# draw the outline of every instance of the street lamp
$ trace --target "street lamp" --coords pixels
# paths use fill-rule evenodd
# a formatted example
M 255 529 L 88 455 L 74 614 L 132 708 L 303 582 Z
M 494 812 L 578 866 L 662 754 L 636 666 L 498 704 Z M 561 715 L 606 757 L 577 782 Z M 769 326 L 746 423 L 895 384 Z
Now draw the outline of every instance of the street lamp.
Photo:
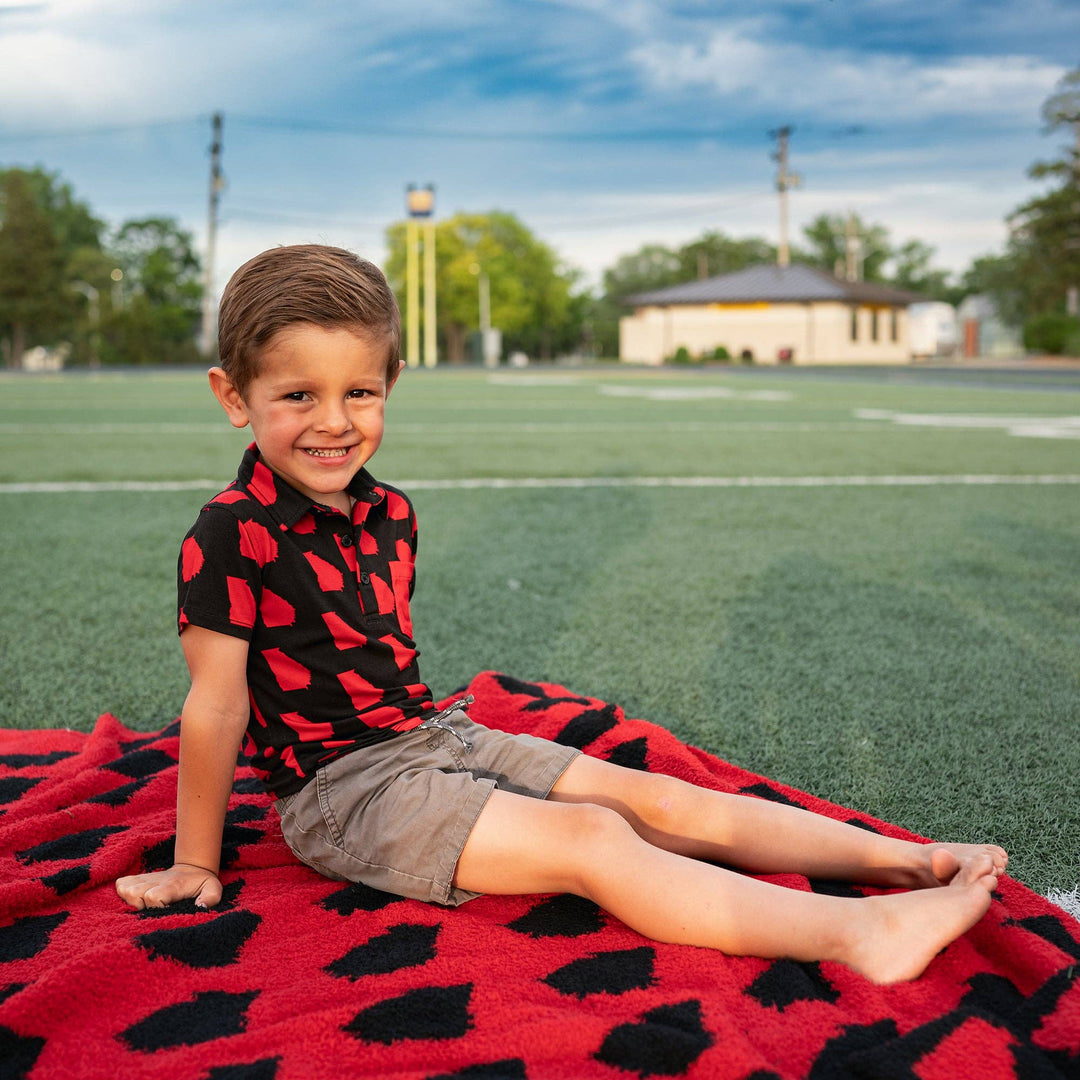
M 411 184 L 406 187 L 406 207 L 408 215 L 406 226 L 407 277 L 406 356 L 409 365 L 414 366 L 420 362 L 419 323 L 419 294 L 420 290 L 418 249 L 420 236 L 420 222 L 423 221 L 424 283 L 424 366 L 434 366 L 437 362 L 436 311 L 436 273 L 434 207 L 434 185 L 419 186 Z
M 117 266 L 110 273 L 110 278 L 113 283 L 112 290 L 112 302 L 113 310 L 118 312 L 122 307 L 123 296 L 122 289 L 122 283 L 124 276 L 123 270 Z

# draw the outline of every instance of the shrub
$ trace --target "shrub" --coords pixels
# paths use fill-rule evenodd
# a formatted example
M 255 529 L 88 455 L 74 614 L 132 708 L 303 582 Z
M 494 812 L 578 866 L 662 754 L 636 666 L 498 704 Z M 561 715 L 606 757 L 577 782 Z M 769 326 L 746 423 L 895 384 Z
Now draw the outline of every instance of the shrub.
M 713 361 L 726 362 L 730 361 L 731 357 L 729 351 L 725 345 L 718 345 L 712 352 L 710 357 Z
M 1028 319 L 1023 328 L 1023 341 L 1026 348 L 1032 351 L 1058 355 L 1072 351 L 1080 342 L 1080 318 L 1060 313 L 1048 313 Z
M 754 364 L 754 355 L 752 349 L 746 348 L 742 350 L 740 357 L 740 361 L 745 364 Z
M 668 362 L 674 364 L 689 364 L 695 362 L 686 346 L 681 345 L 676 350 L 674 354 L 668 358 Z

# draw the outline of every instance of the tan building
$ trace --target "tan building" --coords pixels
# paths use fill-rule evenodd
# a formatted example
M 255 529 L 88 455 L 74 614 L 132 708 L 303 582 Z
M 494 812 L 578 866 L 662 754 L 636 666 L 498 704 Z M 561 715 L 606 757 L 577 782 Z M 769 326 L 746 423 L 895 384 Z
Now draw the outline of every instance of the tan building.
M 896 363 L 910 360 L 907 307 L 921 298 L 911 293 L 874 283 L 843 281 L 828 273 L 804 265 L 763 265 L 728 274 L 627 297 L 624 302 L 634 306 L 634 313 L 620 319 L 620 359 L 630 362 L 661 364 L 683 346 L 694 356 L 710 355 L 722 345 L 735 360 L 747 354 L 761 363 Z

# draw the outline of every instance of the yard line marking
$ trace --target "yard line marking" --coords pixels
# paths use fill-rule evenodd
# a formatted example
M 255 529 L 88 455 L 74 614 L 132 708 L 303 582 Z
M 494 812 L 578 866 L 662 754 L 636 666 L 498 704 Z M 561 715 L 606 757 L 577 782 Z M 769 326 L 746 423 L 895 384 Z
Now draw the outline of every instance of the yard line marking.
M 1067 892 L 1063 889 L 1050 888 L 1046 894 L 1047 899 L 1071 915 L 1076 919 L 1080 921 L 1080 883 Z
M 709 399 L 727 399 L 743 401 L 786 402 L 793 399 L 794 395 L 788 391 L 766 390 L 737 390 L 726 387 L 706 386 L 659 387 L 613 384 L 600 384 L 597 388 L 601 395 L 669 402 L 676 401 L 692 402 Z
M 958 430 L 1004 430 L 1011 436 L 1045 438 L 1080 438 L 1080 416 L 1074 415 L 1059 416 L 976 414 L 951 413 L 943 414 L 908 413 L 876 409 L 857 409 L 853 412 L 857 419 L 871 421 L 889 421 L 898 426 L 910 429 L 927 428 Z
M 625 488 L 801 488 L 882 487 L 985 486 L 1008 485 L 1035 486 L 1080 484 L 1080 474 L 958 474 L 952 475 L 810 476 L 747 476 L 725 477 L 712 476 L 666 477 L 558 477 L 422 479 L 395 481 L 395 485 L 408 490 L 483 490 Z M 200 490 L 221 491 L 229 482 L 220 480 L 194 479 L 189 480 L 133 481 L 48 481 L 0 483 L 0 494 L 108 492 L 174 492 Z
M 0 435 L 33 435 L 44 434 L 67 435 L 107 435 L 118 434 L 145 435 L 168 434 L 213 434 L 230 433 L 234 430 L 228 424 L 208 423 L 123 423 L 97 423 L 67 424 L 29 423 L 0 423 Z
M 501 423 L 471 422 L 395 423 L 394 432 L 415 436 L 469 433 L 488 434 L 561 434 L 584 432 L 650 431 L 672 433 L 727 431 L 761 431 L 774 432 L 797 431 L 839 431 L 862 432 L 894 430 L 893 425 L 869 420 L 829 422 L 777 421 L 707 421 L 545 422 Z M 110 435 L 207 434 L 232 435 L 236 431 L 227 424 L 142 423 L 60 424 L 38 423 L 0 423 L 0 436 L 45 435 Z

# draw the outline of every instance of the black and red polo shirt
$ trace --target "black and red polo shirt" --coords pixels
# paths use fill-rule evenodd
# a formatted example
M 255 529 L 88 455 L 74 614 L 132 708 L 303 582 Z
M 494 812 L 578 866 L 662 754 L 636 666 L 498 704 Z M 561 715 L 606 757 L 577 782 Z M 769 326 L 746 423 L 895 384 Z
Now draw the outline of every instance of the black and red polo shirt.
M 183 543 L 178 568 L 178 622 L 181 632 L 189 623 L 249 641 L 247 673 L 251 706 L 246 750 L 269 791 L 278 798 L 299 790 L 321 765 L 341 755 L 415 727 L 433 708 L 431 691 L 420 679 L 409 608 L 413 587 L 417 536 L 415 513 L 406 495 L 360 470 L 347 491 L 355 501 L 351 516 L 312 501 L 263 465 L 254 444 L 246 451 L 235 482 L 205 505 Z

